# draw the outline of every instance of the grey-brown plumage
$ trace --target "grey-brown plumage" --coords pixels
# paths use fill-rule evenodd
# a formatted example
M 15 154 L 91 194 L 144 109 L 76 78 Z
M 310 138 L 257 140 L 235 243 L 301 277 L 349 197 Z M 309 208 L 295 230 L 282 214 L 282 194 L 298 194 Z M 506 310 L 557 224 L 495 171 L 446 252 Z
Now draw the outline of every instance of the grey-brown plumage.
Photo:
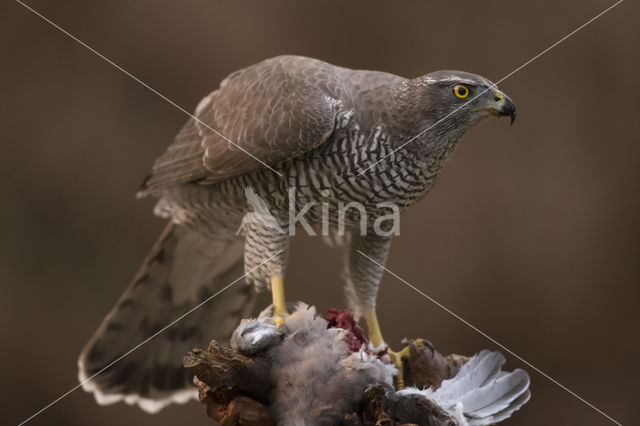
M 281 229 L 289 230 L 289 191 L 295 190 L 296 212 L 313 202 L 304 217 L 316 232 L 321 232 L 323 214 L 329 218 L 330 232 L 335 233 L 340 221 L 338 211 L 340 203 L 360 202 L 366 212 L 366 235 L 362 235 L 359 210 L 349 209 L 343 218 L 348 257 L 345 273 L 350 308 L 355 315 L 375 306 L 377 290 L 383 270 L 357 252 L 363 252 L 383 266 L 390 248 L 391 232 L 373 232 L 375 221 L 390 212 L 379 203 L 392 203 L 402 210 L 424 196 L 435 182 L 463 134 L 486 116 L 516 114 L 513 102 L 484 77 L 459 71 L 438 71 L 411 80 L 383 72 L 351 70 L 306 57 L 279 56 L 232 73 L 219 88 L 205 97 L 165 153 L 156 160 L 138 195 L 158 197 L 157 214 L 170 219 L 173 224 L 155 251 L 164 255 L 154 263 L 145 262 L 138 276 L 149 276 L 142 284 L 137 278 L 103 324 L 80 357 L 81 377 L 86 377 L 150 335 L 150 331 L 171 321 L 175 306 L 196 306 L 206 295 L 225 284 L 221 277 L 241 263 L 247 274 L 239 288 L 268 286 L 271 277 L 285 274 L 289 234 L 258 223 L 246 223 L 241 236 L 235 234 L 249 208 L 244 192 L 249 186 L 266 204 Z M 181 354 L 208 337 L 227 338 L 243 311 L 238 308 L 213 322 L 207 318 L 189 337 L 178 337 L 153 350 L 172 354 L 162 358 L 145 346 L 138 348 L 138 356 L 119 360 L 118 365 L 128 373 L 116 375 L 116 368 L 105 371 L 90 390 L 113 396 L 109 402 L 128 394 L 130 402 L 139 402 L 139 382 L 153 389 L 146 394 L 150 400 L 171 400 L 172 392 L 188 387 L 188 379 L 183 376 L 159 390 L 151 385 L 157 364 L 166 375 L 180 368 Z M 225 292 L 199 310 L 209 312 L 226 308 L 225 297 L 251 297 L 249 292 L 236 291 L 230 296 Z M 135 293 L 151 287 L 154 301 L 140 301 Z M 456 86 L 464 86 L 468 92 L 463 98 L 456 95 Z M 147 356 L 156 361 L 145 369 L 140 365 Z M 137 304 L 125 318 L 123 304 Z M 183 325 L 182 321 L 173 326 L 178 331 Z

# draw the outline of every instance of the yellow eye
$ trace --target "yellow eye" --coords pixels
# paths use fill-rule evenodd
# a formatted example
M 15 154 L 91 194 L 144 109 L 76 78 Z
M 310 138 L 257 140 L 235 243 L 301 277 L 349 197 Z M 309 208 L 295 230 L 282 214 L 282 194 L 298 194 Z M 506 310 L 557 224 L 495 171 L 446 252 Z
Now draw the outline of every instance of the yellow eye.
M 469 95 L 470 91 L 469 90 L 466 86 L 462 85 L 456 85 L 454 88 L 454 94 L 459 98 L 465 98 Z

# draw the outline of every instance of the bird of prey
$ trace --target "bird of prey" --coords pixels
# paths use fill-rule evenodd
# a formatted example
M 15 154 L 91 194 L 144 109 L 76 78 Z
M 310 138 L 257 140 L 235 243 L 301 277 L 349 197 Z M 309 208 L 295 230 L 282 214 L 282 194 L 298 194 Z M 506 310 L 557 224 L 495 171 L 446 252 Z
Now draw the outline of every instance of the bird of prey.
M 349 308 L 356 317 L 364 316 L 372 344 L 378 346 L 384 343 L 375 311 L 377 293 L 392 240 L 388 232 L 372 232 L 375 221 L 389 212 L 380 203 L 393 203 L 400 211 L 420 200 L 433 186 L 464 133 L 488 116 L 515 116 L 514 102 L 490 81 L 478 75 L 459 71 L 438 71 L 410 79 L 383 72 L 347 69 L 304 56 L 277 56 L 234 72 L 198 104 L 195 112 L 163 154 L 156 159 L 138 194 L 158 198 L 155 213 L 170 221 L 125 292 L 101 324 L 79 357 L 79 378 L 100 403 L 127 402 L 153 412 L 172 402 L 184 402 L 194 394 L 189 376 L 180 361 L 191 347 L 228 339 L 240 319 L 252 311 L 256 290 L 271 288 L 274 316 L 287 315 L 283 286 L 289 243 L 290 208 L 306 210 L 305 220 L 316 229 L 328 213 L 332 231 L 340 220 L 335 220 L 337 205 L 358 202 L 366 214 L 366 232 L 361 232 L 362 210 L 355 209 L 341 219 L 347 233 L 342 240 L 348 255 L 345 264 L 346 292 Z M 266 226 L 263 220 L 245 220 L 241 236 L 236 235 L 246 213 L 253 211 L 245 196 L 248 187 L 262 200 L 280 226 Z M 397 355 L 391 351 L 395 364 L 402 365 Z M 291 188 L 296 196 L 291 202 Z

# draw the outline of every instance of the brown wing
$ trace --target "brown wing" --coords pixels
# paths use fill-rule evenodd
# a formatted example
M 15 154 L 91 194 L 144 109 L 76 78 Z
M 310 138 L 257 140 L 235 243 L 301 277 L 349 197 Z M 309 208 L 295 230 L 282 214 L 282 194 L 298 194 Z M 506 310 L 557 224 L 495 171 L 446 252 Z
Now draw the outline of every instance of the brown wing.
M 204 98 L 198 106 L 194 115 L 183 127 L 165 153 L 157 159 L 141 189 L 143 194 L 171 185 L 195 181 L 203 183 L 215 183 L 228 178 L 275 165 L 284 160 L 298 156 L 322 144 L 333 131 L 336 117 L 342 107 L 342 72 L 346 70 L 315 59 L 292 56 L 283 56 L 270 59 L 233 73 L 222 82 L 221 87 Z

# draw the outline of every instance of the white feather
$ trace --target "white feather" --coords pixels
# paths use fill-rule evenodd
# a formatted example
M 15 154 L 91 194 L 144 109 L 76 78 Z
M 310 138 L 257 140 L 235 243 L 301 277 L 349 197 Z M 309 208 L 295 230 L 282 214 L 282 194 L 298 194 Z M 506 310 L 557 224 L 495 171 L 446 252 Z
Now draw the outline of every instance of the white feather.
M 470 359 L 459 371 L 456 376 L 441 383 L 441 387 L 436 390 L 431 389 L 419 390 L 415 388 L 408 388 L 397 393 L 400 395 L 419 394 L 435 402 L 451 415 L 457 418 L 460 425 L 487 425 L 496 423 L 509 417 L 530 399 L 529 385 L 530 381 L 528 374 L 523 369 L 517 369 L 511 372 L 502 371 L 501 367 L 506 360 L 500 353 L 483 350 Z

